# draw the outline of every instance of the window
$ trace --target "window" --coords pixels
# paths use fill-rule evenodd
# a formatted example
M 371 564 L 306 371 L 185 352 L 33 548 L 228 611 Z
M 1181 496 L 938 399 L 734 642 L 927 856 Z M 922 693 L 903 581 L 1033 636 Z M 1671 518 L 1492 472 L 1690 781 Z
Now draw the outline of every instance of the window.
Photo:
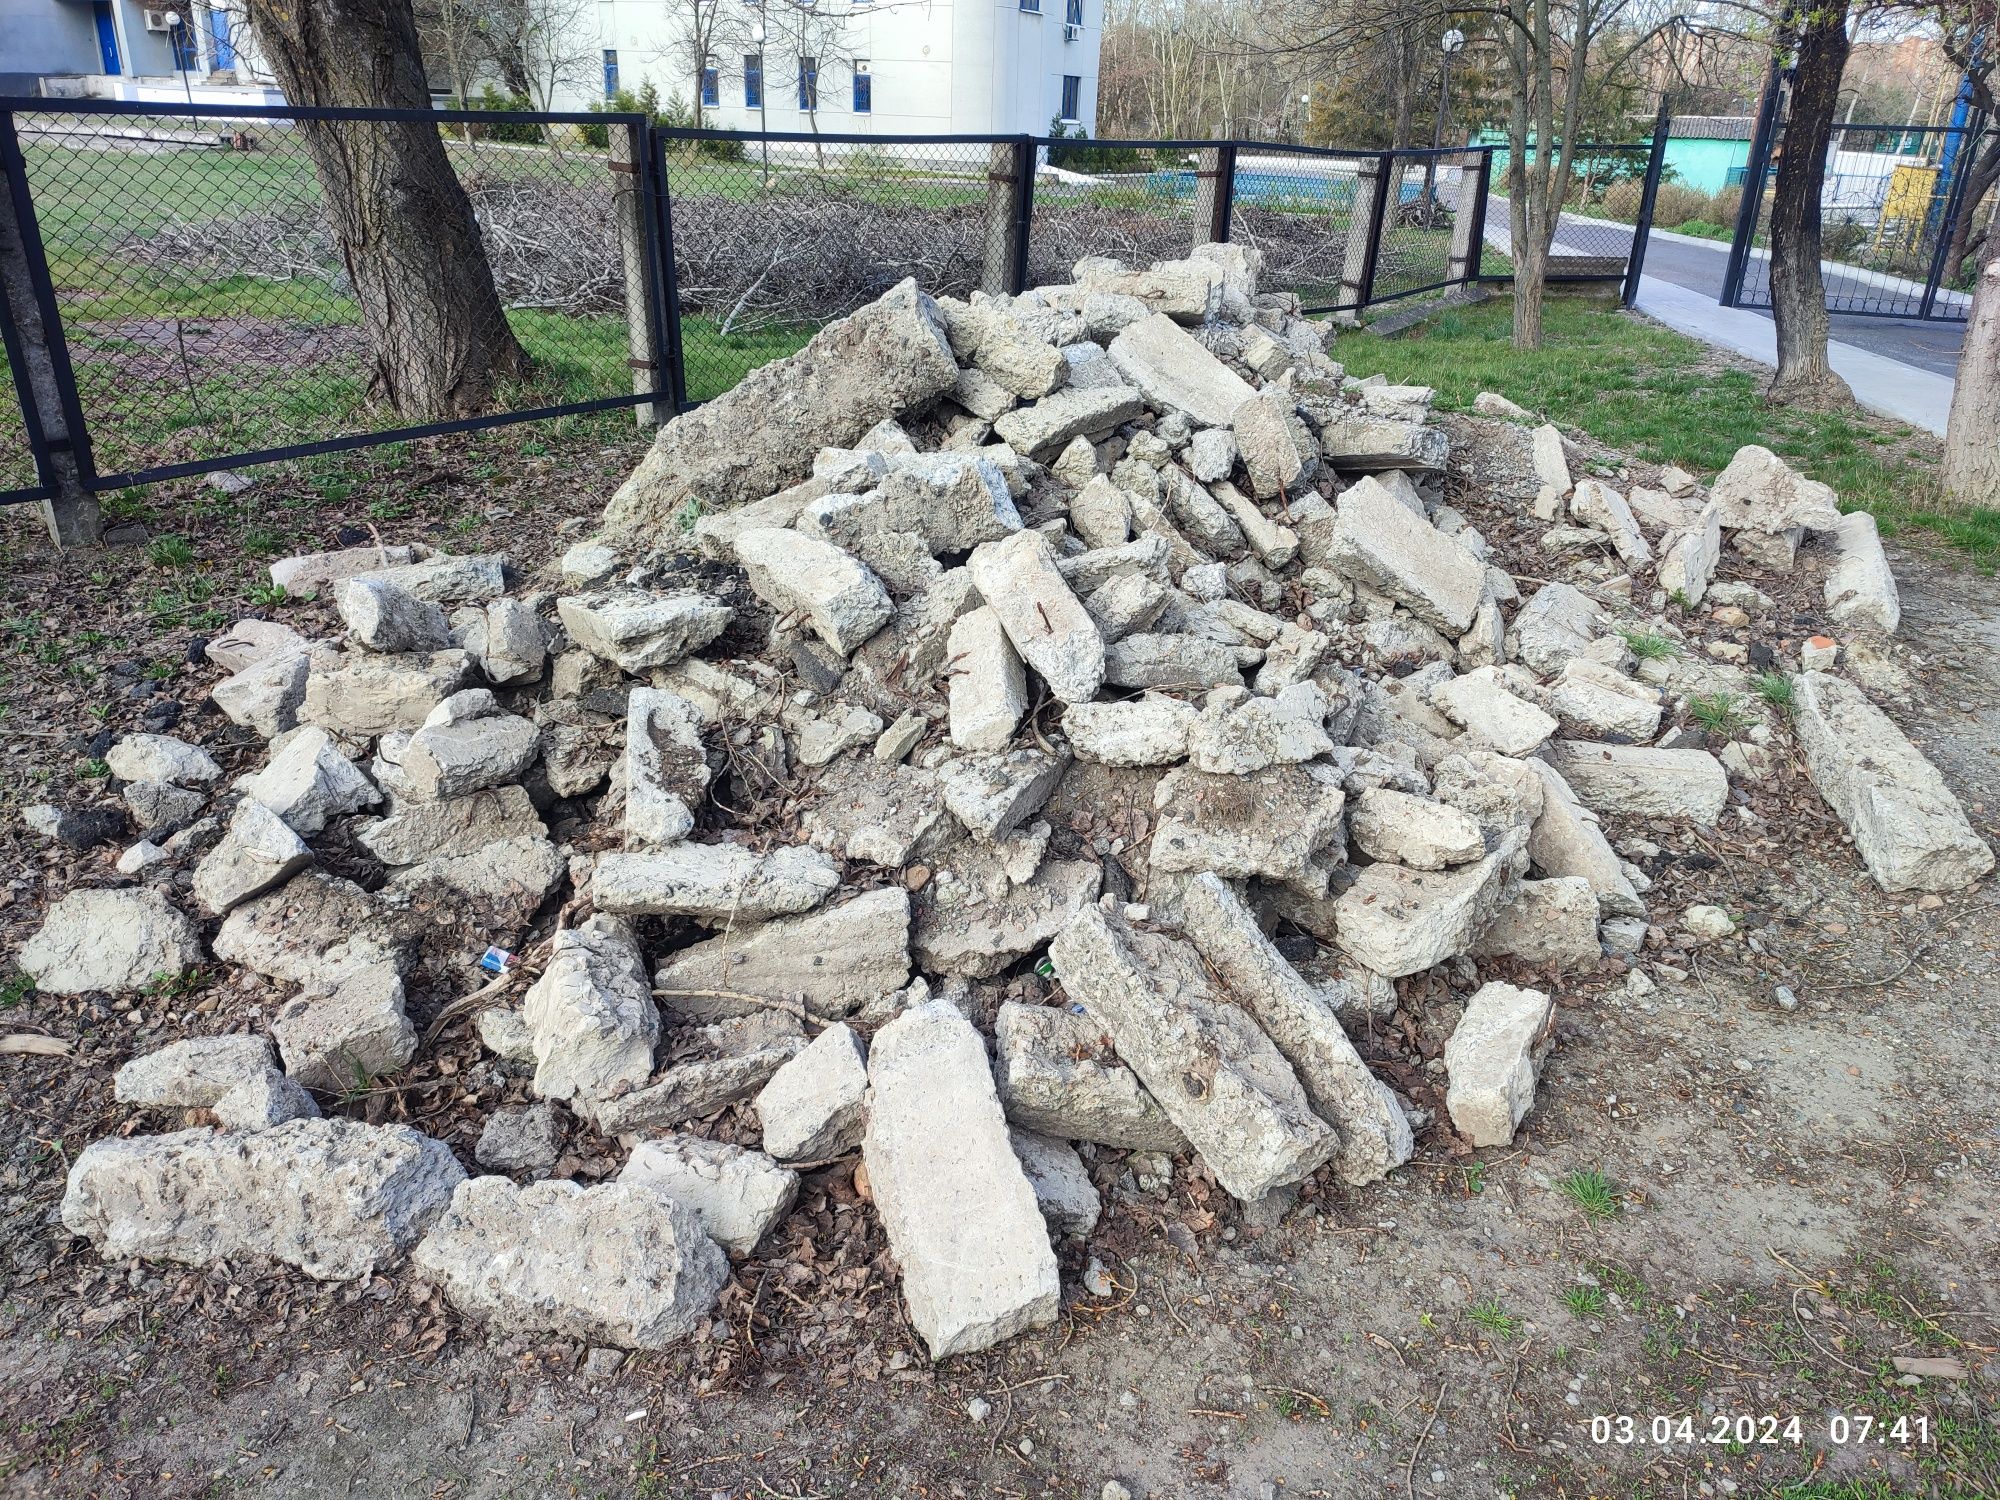
M 1018 0 L 1019 10 L 1024 13 L 1041 14 L 1041 0 Z
M 1066 24 L 1071 27 L 1081 28 L 1083 24 L 1083 7 L 1082 0 L 1067 0 L 1066 9 Z
M 817 83 L 818 67 L 816 58 L 802 55 L 799 59 L 797 82 L 798 108 L 804 112 L 812 112 L 817 110 Z
M 1059 118 L 1066 122 L 1076 122 L 1080 117 L 1081 76 L 1077 75 L 1063 75 Z
M 192 32 L 184 19 L 171 28 L 170 37 L 175 71 L 186 73 L 197 71 L 199 67 L 199 47 Z
M 711 64 L 702 67 L 700 80 L 701 100 L 704 107 L 719 106 L 719 69 Z
M 762 109 L 764 102 L 763 60 L 761 54 L 746 54 L 743 58 L 744 91 L 743 98 L 744 107 L 750 109 Z
M 852 101 L 853 112 L 857 114 L 867 114 L 872 112 L 872 78 L 867 61 L 857 61 L 854 65 Z
M 604 95 L 608 99 L 614 97 L 619 89 L 619 71 L 618 54 L 615 49 L 604 49 L 602 54 Z

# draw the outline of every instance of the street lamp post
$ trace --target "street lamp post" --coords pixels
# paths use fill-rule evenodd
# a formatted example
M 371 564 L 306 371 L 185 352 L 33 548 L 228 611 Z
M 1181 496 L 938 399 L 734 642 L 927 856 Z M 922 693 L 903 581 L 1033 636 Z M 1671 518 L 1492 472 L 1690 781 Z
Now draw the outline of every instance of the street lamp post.
M 1432 153 L 1427 162 L 1422 202 L 1427 215 L 1434 206 L 1437 174 L 1437 153 L 1442 147 L 1445 121 L 1448 111 L 1448 84 L 1451 61 L 1465 45 L 1465 34 L 1455 27 L 1446 31 L 1439 42 L 1441 55 L 1439 103 L 1434 122 Z
M 1309 113 L 1311 94 L 1307 92 L 1301 94 L 1299 98 L 1300 110 L 1300 118 L 1297 133 L 1298 140 L 1302 143 L 1309 127 Z
M 182 76 L 187 103 L 192 106 L 191 82 L 185 65 L 188 38 L 185 29 L 185 20 L 179 10 L 171 10 L 165 13 L 176 69 Z
M 765 191 L 769 190 L 771 179 L 769 159 L 767 104 L 769 85 L 768 59 L 765 51 L 766 29 L 761 18 L 762 8 L 760 4 L 760 20 L 753 28 L 753 37 L 758 49 L 759 89 L 758 94 L 762 163 L 762 184 Z

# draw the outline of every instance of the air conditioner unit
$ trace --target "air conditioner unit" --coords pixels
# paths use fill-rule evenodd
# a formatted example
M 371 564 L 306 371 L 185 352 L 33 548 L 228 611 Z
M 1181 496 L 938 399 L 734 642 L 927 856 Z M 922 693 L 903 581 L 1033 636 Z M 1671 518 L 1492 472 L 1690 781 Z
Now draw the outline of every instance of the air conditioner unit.
M 150 32 L 169 32 L 174 28 L 168 17 L 173 13 L 163 9 L 145 9 L 143 13 L 144 29 Z
M 1079 41 L 1083 33 L 1083 28 L 1080 24 L 1068 23 L 1064 25 L 1064 41 L 1069 42 Z

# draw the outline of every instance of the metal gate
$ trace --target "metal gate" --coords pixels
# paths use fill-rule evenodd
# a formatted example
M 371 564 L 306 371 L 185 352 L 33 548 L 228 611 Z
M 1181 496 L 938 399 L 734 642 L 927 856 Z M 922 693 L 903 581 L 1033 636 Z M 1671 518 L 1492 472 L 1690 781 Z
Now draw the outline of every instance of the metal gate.
M 1964 201 L 1973 163 L 1990 139 L 1991 124 L 1975 118 L 1962 124 L 1933 127 L 1878 125 L 1836 127 L 1828 149 L 1822 193 L 1821 263 L 1827 311 L 1849 315 L 1964 322 L 1969 316 L 1973 265 L 1952 266 L 1950 252 L 1959 217 L 1978 208 Z M 1774 144 L 1783 138 L 1777 111 L 1767 105 L 1753 144 L 1722 303 L 1749 309 L 1769 309 L 1772 304 L 1768 231 L 1775 174 Z

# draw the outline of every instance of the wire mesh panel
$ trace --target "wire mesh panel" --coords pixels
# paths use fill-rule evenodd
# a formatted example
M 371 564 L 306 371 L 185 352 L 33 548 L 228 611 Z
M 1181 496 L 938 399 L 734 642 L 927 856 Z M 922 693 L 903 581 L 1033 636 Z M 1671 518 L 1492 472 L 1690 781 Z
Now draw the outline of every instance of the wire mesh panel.
M 1369 300 L 1384 302 L 1444 288 L 1463 278 L 1455 275 L 1450 265 L 1456 213 L 1463 187 L 1477 185 L 1476 169 L 1468 174 L 1459 152 L 1413 151 L 1388 155 L 1381 235 Z
M 527 360 L 510 362 L 478 408 L 488 412 L 522 411 L 630 395 L 624 278 L 603 131 L 500 114 L 479 123 L 249 115 L 66 111 L 54 108 L 15 115 L 32 197 L 98 473 L 114 483 L 159 469 L 410 426 L 444 411 L 402 415 L 386 397 L 399 383 L 368 331 L 352 268 L 314 160 L 308 131 L 357 162 L 379 154 L 388 131 L 435 130 L 478 223 L 500 310 Z M 492 329 L 445 326 L 440 340 L 491 341 Z M 362 213 L 350 197 L 338 221 L 351 236 Z M 385 244 L 399 231 L 378 223 Z
M 1197 149 L 1144 143 L 1046 141 L 1038 146 L 1045 153 L 1036 175 L 1028 249 L 1026 285 L 1070 283 L 1076 261 L 1087 256 L 1107 256 L 1141 268 L 1159 260 L 1185 257 L 1197 240 L 1196 229 L 1206 215 L 1212 188 L 1202 175 Z
M 1258 248 L 1263 257 L 1262 285 L 1269 290 L 1295 292 L 1309 308 L 1340 305 L 1342 275 L 1351 238 L 1367 229 L 1365 212 L 1359 225 L 1355 224 L 1361 165 L 1372 157 L 1246 145 L 1239 149 L 1232 187 L 1231 240 Z
M 1582 144 L 1572 154 L 1570 183 L 1552 243 L 1548 278 L 1553 281 L 1617 281 L 1624 276 L 1633 252 L 1637 221 L 1643 207 L 1651 145 L 1644 143 Z M 1486 240 L 1482 275 L 1505 275 L 1511 270 L 1511 210 L 1506 179 L 1511 153 L 1501 146 L 1493 151 L 1490 201 L 1483 232 Z
M 676 132 L 659 137 L 671 220 L 673 265 L 687 397 L 700 402 L 731 388 L 750 370 L 799 349 L 822 326 L 853 311 L 911 276 L 931 295 L 967 296 L 980 285 L 988 231 L 990 143 L 966 140 L 915 142 L 842 136 L 750 136 Z M 1006 199 L 1012 183 L 996 182 L 991 189 Z
M 1821 195 L 1821 260 L 1827 310 L 1858 315 L 1962 321 L 1970 315 L 1971 258 L 1952 264 L 1953 229 L 1978 144 L 1969 129 L 1884 126 L 1839 126 L 1830 144 Z M 1744 264 L 1739 306 L 1770 308 L 1769 223 L 1777 166 L 1768 166 L 1756 203 L 1752 238 Z

